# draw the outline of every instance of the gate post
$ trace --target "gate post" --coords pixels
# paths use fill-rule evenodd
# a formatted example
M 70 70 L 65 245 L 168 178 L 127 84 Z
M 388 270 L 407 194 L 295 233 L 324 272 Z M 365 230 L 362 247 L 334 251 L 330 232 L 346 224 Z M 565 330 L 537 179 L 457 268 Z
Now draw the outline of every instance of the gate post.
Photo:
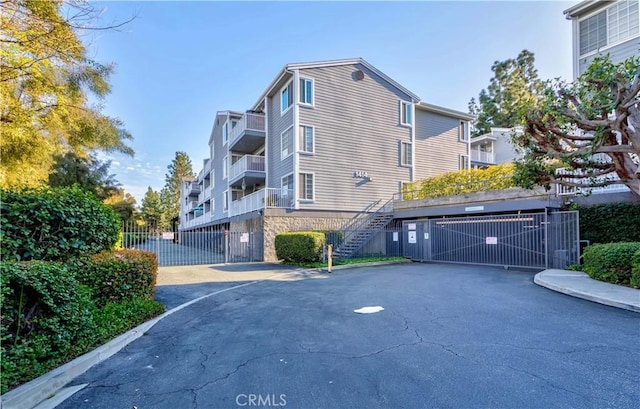
M 224 232 L 224 263 L 227 264 L 228 264 L 229 254 L 229 232 L 230 231 L 226 230 Z
M 549 219 L 548 208 L 545 207 L 544 240 L 545 262 L 545 269 L 549 269 L 549 245 L 548 240 L 549 238 L 548 233 L 549 223 Z

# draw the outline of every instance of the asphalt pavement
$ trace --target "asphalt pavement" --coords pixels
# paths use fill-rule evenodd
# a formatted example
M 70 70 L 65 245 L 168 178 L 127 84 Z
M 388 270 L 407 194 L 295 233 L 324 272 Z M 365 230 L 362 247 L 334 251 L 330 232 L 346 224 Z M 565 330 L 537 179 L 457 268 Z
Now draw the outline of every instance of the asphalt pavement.
M 338 271 L 331 274 L 290 275 L 288 279 L 276 277 L 254 282 L 248 276 L 236 280 L 247 285 L 223 287 L 226 291 L 204 299 L 162 319 L 144 335 L 108 359 L 74 380 L 71 385 L 89 384 L 61 404 L 58 408 L 230 408 L 253 407 L 323 408 L 566 408 L 637 407 L 640 397 L 640 314 L 552 292 L 533 283 L 534 272 L 487 267 L 415 263 Z M 357 314 L 353 311 L 367 306 L 382 306 L 384 310 L 371 314 Z

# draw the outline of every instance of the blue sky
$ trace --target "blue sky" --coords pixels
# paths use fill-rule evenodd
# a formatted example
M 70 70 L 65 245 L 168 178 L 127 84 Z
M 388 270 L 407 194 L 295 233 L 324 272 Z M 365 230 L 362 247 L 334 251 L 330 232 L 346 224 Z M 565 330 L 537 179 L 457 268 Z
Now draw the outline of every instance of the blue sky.
M 109 2 L 94 3 L 103 9 L 101 24 L 125 21 L 135 15 L 134 21 L 117 31 L 101 31 L 88 39 L 91 56 L 98 61 L 116 63 L 116 73 L 111 77 L 112 93 L 105 102 L 105 113 L 122 119 L 133 136 L 134 159 L 112 154 L 112 172 L 127 191 L 135 196 L 139 203 L 149 185 L 158 191 L 163 185 L 167 167 L 177 151 L 187 151 L 197 174 L 208 151 L 207 143 L 216 111 L 229 109 L 242 111 L 250 108 L 285 63 L 362 57 L 427 102 L 467 112 L 467 102 L 489 84 L 492 62 L 516 57 L 521 50 L 527 49 L 535 53 L 536 65 L 542 78 L 571 78 L 571 24 L 561 12 L 578 2 L 509 1 L 341 2 Z

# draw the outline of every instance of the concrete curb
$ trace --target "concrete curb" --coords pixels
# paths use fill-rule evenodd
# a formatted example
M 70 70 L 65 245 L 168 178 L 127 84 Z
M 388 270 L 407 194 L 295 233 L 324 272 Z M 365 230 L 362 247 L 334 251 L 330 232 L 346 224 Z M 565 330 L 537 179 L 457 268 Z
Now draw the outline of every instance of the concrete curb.
M 327 270 L 317 269 L 299 269 L 301 270 L 286 271 L 274 274 L 265 278 L 245 283 L 213 292 L 182 304 L 122 334 L 103 345 L 51 371 L 0 396 L 0 404 L 3 409 L 27 409 L 51 407 L 50 403 L 61 389 L 78 376 L 82 374 L 95 365 L 107 359 L 147 332 L 158 322 L 164 318 L 176 312 L 202 300 L 215 295 L 268 280 L 275 277 L 291 274 L 322 272 Z M 409 262 L 403 261 L 376 262 L 338 266 L 333 268 L 340 270 L 350 268 L 376 266 Z
M 385 261 L 372 262 L 355 264 L 350 264 L 334 266 L 332 268 L 332 272 L 342 270 L 354 268 L 372 267 L 379 266 L 391 265 L 396 264 L 403 264 L 412 263 L 412 261 L 408 259 L 403 260 Z M 327 268 L 323 267 L 324 268 L 311 269 L 307 271 L 311 271 L 327 273 Z
M 599 281 L 592 279 L 584 272 L 579 272 L 563 270 L 545 270 L 535 275 L 534 279 L 534 283 L 538 285 L 564 294 L 609 306 L 640 313 L 640 290 L 625 287 Z M 563 280 L 557 280 L 559 276 Z

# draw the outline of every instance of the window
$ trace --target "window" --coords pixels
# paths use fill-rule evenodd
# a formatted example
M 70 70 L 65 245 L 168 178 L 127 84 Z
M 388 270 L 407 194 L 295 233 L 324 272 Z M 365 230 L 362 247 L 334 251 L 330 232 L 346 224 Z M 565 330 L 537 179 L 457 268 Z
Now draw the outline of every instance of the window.
M 226 179 L 228 176 L 228 156 L 225 156 L 223 159 L 223 179 Z
M 228 190 L 223 192 L 223 212 L 227 212 L 228 210 Z
M 467 129 L 467 125 L 466 122 L 462 121 L 460 122 L 459 131 L 459 140 L 462 141 L 467 141 L 468 137 Z
M 300 140 L 299 143 L 299 147 L 300 151 L 308 153 L 314 153 L 314 128 L 310 126 L 306 126 L 302 125 L 299 130 L 299 136 Z
M 309 79 L 300 78 L 300 93 L 299 95 L 301 104 L 313 105 L 313 81 Z
M 291 174 L 286 176 L 282 177 L 281 182 L 281 196 L 284 197 L 288 197 L 292 195 L 293 191 L 293 174 Z
M 281 135 L 281 159 L 284 159 L 289 156 L 293 153 L 293 135 L 294 137 L 293 126 L 284 131 Z
M 302 200 L 314 200 L 314 175 L 309 173 L 299 173 L 299 198 Z
M 290 82 L 281 92 L 281 113 L 283 113 L 289 109 L 292 106 L 293 102 L 293 82 Z
M 215 172 L 216 171 L 212 170 L 210 175 L 210 182 L 211 188 L 212 190 L 215 186 Z
M 402 142 L 401 145 L 401 165 L 410 166 L 412 165 L 412 144 L 410 143 Z
M 212 141 L 210 147 L 210 157 L 212 162 L 215 156 L 215 142 Z
M 466 155 L 460 155 L 459 160 L 460 160 L 459 167 L 460 170 L 468 169 L 469 167 L 468 156 Z
M 210 202 L 210 208 L 211 214 L 215 214 L 215 200 L 213 197 Z
M 402 101 L 401 100 L 400 119 L 400 123 L 403 125 L 412 125 L 412 104 L 408 102 Z
M 228 138 L 228 124 L 226 121 L 222 128 L 222 141 L 223 145 L 227 144 Z
M 237 120 L 232 120 L 231 125 L 231 129 L 235 128 L 237 126 L 238 122 Z
M 580 56 L 597 50 L 605 46 L 626 40 L 639 34 L 639 4 L 637 0 L 623 0 L 616 2 L 605 10 L 579 22 L 579 32 Z

